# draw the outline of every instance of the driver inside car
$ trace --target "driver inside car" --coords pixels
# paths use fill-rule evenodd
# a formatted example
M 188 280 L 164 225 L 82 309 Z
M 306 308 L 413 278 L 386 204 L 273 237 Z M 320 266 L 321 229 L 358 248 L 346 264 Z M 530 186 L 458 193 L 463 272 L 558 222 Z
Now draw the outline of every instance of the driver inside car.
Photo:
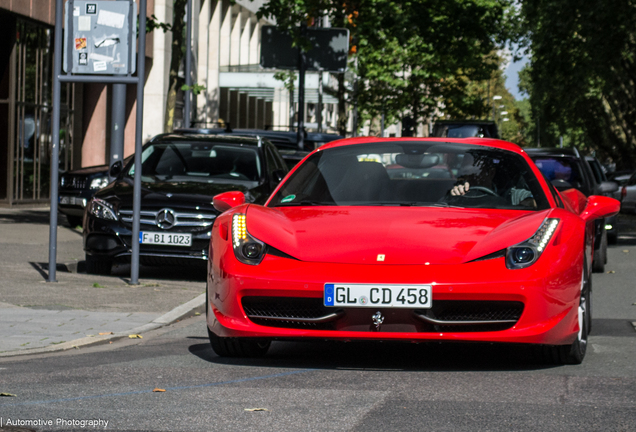
M 458 181 L 450 191 L 450 196 L 464 196 L 470 191 L 472 186 L 474 191 L 484 196 L 491 195 L 498 196 L 507 200 L 513 205 L 520 205 L 530 207 L 535 207 L 536 205 L 531 193 L 524 181 L 523 176 L 519 176 L 518 180 L 515 185 L 498 186 L 496 179 L 499 166 L 502 161 L 492 158 L 481 157 L 467 153 L 464 157 L 461 167 L 458 174 Z

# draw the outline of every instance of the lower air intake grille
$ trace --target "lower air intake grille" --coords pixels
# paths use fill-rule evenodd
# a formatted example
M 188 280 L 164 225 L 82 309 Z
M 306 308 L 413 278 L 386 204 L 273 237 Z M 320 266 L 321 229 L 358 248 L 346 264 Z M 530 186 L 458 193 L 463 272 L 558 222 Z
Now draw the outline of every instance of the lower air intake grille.
M 322 298 L 295 298 L 285 297 L 273 298 L 269 297 L 265 298 L 261 297 L 244 297 L 242 300 L 243 309 L 250 320 L 257 324 L 266 326 L 292 328 L 326 330 L 333 329 L 333 321 L 339 318 L 342 312 L 324 307 Z
M 435 330 L 453 332 L 490 331 L 504 330 L 513 326 L 520 318 L 524 308 L 524 303 L 513 301 L 467 301 L 439 300 L 433 302 L 433 309 L 415 311 L 416 315 L 424 321 L 435 324 Z
M 434 302 L 433 310 L 437 319 L 448 321 L 462 321 L 483 320 L 487 321 L 504 320 L 513 320 L 517 321 L 520 317 L 523 310 L 523 303 L 519 302 L 499 301 L 442 301 Z

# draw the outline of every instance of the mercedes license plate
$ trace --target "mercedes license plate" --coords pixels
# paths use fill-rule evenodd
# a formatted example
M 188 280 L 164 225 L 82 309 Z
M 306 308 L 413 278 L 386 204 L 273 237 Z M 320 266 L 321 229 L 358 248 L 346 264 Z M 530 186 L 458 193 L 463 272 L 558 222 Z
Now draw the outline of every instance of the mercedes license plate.
M 360 284 L 326 283 L 324 287 L 324 305 L 336 307 L 357 307 L 420 308 L 432 308 L 432 285 L 396 285 L 374 284 Z
M 180 246 L 189 247 L 192 243 L 192 234 L 188 233 L 173 233 L 151 232 L 140 232 L 139 237 L 139 243 L 142 244 L 168 245 L 173 246 Z
M 86 205 L 86 200 L 87 199 L 78 197 L 62 195 L 59 198 L 59 200 L 60 204 L 67 205 L 75 205 L 85 207 Z

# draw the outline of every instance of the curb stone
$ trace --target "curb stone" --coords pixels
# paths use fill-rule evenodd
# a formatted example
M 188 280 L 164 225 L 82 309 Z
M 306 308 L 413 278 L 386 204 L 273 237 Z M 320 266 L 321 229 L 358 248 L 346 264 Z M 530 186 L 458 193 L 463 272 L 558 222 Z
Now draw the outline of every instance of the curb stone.
M 190 301 L 179 306 L 149 323 L 129 330 L 108 335 L 102 335 L 88 336 L 59 344 L 41 348 L 18 350 L 0 353 L 0 357 L 10 357 L 15 356 L 56 352 L 93 345 L 124 338 L 131 334 L 140 334 L 166 326 L 177 321 L 195 310 L 205 306 L 205 292 Z

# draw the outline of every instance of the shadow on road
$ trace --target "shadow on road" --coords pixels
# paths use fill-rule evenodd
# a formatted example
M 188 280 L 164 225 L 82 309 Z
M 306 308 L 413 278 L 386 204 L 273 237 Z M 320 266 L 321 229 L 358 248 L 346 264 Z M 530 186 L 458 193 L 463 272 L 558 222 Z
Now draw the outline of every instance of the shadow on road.
M 140 265 L 139 270 L 139 277 L 145 279 L 154 279 L 173 280 L 197 282 L 205 282 L 207 277 L 207 265 L 195 266 L 152 266 Z M 131 264 L 114 264 L 111 274 L 113 277 L 117 277 L 129 284 L 130 280 Z
M 15 224 L 25 223 L 49 225 L 50 219 L 50 211 L 47 209 L 41 209 L 25 210 L 21 209 L 18 211 L 9 211 L 6 209 L 0 209 L 0 223 L 6 224 L 17 223 Z M 65 216 L 59 214 L 58 219 L 58 226 L 66 222 Z
M 523 345 L 470 343 L 423 343 L 419 344 L 407 343 L 358 341 L 352 342 L 319 341 L 313 342 L 280 342 L 273 342 L 269 352 L 265 357 L 252 359 L 225 358 L 216 356 L 208 343 L 194 344 L 189 347 L 189 352 L 206 361 L 217 364 L 256 367 L 361 370 L 406 371 L 422 370 L 433 371 L 516 371 L 545 369 L 552 367 L 543 363 L 533 347 Z
M 139 270 L 139 278 L 144 279 L 151 279 L 181 281 L 194 282 L 206 282 L 207 270 L 205 266 L 190 267 L 168 266 L 148 266 L 140 265 Z M 56 272 L 75 273 L 88 275 L 86 271 L 86 261 L 79 261 L 68 263 L 57 263 L 56 268 Z M 130 264 L 115 264 L 110 275 L 102 275 L 99 277 L 116 278 L 130 284 L 130 274 L 131 268 Z M 41 276 L 44 280 L 48 280 L 48 272 L 49 264 L 42 262 L 28 262 Z

